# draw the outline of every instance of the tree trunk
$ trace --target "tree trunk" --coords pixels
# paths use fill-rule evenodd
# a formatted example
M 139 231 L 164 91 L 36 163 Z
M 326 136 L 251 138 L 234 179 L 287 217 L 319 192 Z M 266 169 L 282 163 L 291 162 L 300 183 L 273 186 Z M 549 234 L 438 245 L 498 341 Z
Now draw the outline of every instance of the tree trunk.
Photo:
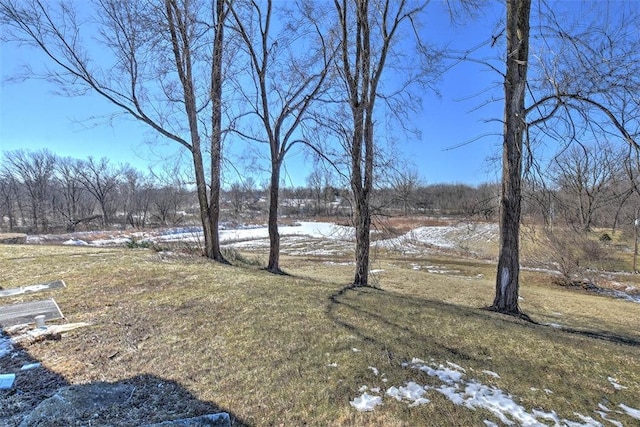
M 368 278 L 370 254 L 370 231 L 371 219 L 368 200 L 364 200 L 360 194 L 356 196 L 355 216 L 354 220 L 356 233 L 356 263 L 355 274 L 353 286 L 368 286 Z
M 368 286 L 368 278 L 370 255 L 370 229 L 371 223 L 370 200 L 373 178 L 373 123 L 371 119 L 372 105 L 367 105 L 366 110 L 362 104 L 353 107 L 354 123 L 354 132 L 351 150 L 352 171 L 351 176 L 351 185 L 355 201 L 354 222 L 356 237 L 356 266 L 353 286 Z M 364 150 L 364 166 L 362 161 L 363 148 Z
M 214 52 L 212 60 L 211 85 L 212 117 L 211 154 L 211 182 L 209 202 L 209 218 L 211 249 L 211 258 L 220 262 L 227 263 L 220 251 L 219 231 L 221 175 L 222 139 L 222 74 L 224 23 L 226 16 L 225 6 L 226 0 L 216 0 L 216 24 L 214 44 Z
M 194 144 L 192 151 L 192 156 L 196 181 L 196 188 L 199 205 L 201 223 L 203 227 L 204 245 L 204 254 L 207 258 L 214 259 L 214 252 L 212 238 L 212 234 L 210 212 L 210 207 L 207 196 L 207 188 L 204 171 L 202 156 L 200 151 L 199 144 Z
M 280 238 L 278 228 L 278 206 L 279 188 L 280 162 L 277 160 L 273 160 L 272 163 L 270 189 L 269 210 L 268 229 L 270 244 L 269 257 L 267 269 L 270 273 L 281 274 L 282 272 L 279 267 L 280 249 Z
M 530 0 L 508 0 L 506 28 L 507 38 L 507 68 L 504 85 L 505 91 L 505 107 L 503 149 L 503 170 L 500 219 L 500 246 L 496 285 L 496 293 L 491 309 L 505 314 L 520 315 L 520 309 L 518 304 L 519 286 L 519 229 L 521 213 L 521 191 L 523 138 L 526 125 L 525 119 L 525 92 L 527 77 L 529 30 Z
M 107 201 L 101 198 L 99 201 L 100 206 L 102 213 L 102 223 L 103 227 L 107 228 L 109 224 Z

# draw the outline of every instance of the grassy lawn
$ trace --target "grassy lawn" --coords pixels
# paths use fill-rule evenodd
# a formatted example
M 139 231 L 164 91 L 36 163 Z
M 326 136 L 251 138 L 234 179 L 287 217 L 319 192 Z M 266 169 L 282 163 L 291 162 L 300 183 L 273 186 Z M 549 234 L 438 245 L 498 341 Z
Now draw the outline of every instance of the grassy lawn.
M 0 287 L 9 288 L 59 279 L 66 280 L 67 289 L 13 298 L 12 302 L 54 297 L 69 322 L 90 322 L 92 326 L 72 331 L 58 341 L 44 341 L 26 347 L 32 357 L 73 384 L 101 381 L 114 382 L 140 375 L 152 375 L 179 383 L 201 401 L 211 402 L 237 416 L 237 425 L 276 426 L 316 425 L 321 426 L 484 426 L 484 419 L 501 424 L 490 411 L 456 405 L 434 389 L 427 393 L 430 403 L 414 407 L 384 395 L 384 390 L 411 382 L 439 386 L 439 380 L 402 364 L 418 357 L 434 366 L 455 364 L 465 369 L 465 378 L 498 388 L 527 410 L 555 411 L 561 419 L 580 421 L 576 413 L 604 422 L 596 413 L 600 404 L 615 411 L 620 404 L 640 408 L 640 305 L 553 285 L 544 273 L 522 272 L 521 307 L 536 321 L 554 326 L 537 325 L 483 310 L 493 300 L 495 268 L 489 263 L 449 258 L 400 258 L 378 252 L 374 266 L 376 289 L 345 290 L 354 269 L 345 259 L 286 257 L 281 262 L 291 276 L 273 276 L 259 269 L 218 265 L 194 258 L 163 257 L 149 250 L 17 245 L 0 247 L 3 275 Z M 363 385 L 382 388 L 383 404 L 371 412 L 357 412 L 350 404 Z M 628 426 L 640 421 L 615 412 L 610 416 Z M 627 388 L 616 391 L 609 376 Z

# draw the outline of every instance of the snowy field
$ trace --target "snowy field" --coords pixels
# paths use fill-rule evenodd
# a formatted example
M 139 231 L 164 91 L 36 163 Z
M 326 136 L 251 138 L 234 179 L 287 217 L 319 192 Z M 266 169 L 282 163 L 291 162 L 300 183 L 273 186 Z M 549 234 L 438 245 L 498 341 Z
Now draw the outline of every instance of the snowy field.
M 450 226 L 430 226 L 417 228 L 401 236 L 389 239 L 376 240 L 372 243 L 377 247 L 401 251 L 408 254 L 423 253 L 428 246 L 438 249 L 461 249 L 473 242 L 495 242 L 498 234 L 497 224 L 479 224 L 461 223 Z M 353 253 L 354 235 L 354 228 L 326 222 L 299 222 L 294 225 L 280 226 L 281 246 L 284 253 L 295 255 L 309 255 L 330 253 L 339 254 Z M 28 236 L 27 243 L 35 243 L 60 242 L 66 245 L 81 245 L 105 247 L 112 246 L 124 246 L 132 241 L 156 243 L 184 243 L 197 245 L 203 242 L 203 235 L 200 227 L 181 227 L 167 229 L 160 231 L 111 233 L 107 236 L 105 232 L 81 232 L 58 235 L 44 235 Z M 229 228 L 222 226 L 220 232 L 220 238 L 223 245 L 246 249 L 258 249 L 268 248 L 268 230 L 266 226 L 245 226 Z

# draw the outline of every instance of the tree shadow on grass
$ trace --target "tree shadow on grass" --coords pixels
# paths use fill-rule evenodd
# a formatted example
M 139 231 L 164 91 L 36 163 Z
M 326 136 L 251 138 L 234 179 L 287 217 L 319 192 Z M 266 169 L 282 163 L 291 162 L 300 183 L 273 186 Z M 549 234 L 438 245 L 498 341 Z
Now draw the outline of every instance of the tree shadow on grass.
M 326 311 L 328 317 L 337 325 L 366 342 L 384 349 L 397 348 L 402 356 L 397 362 L 401 362 L 414 357 L 425 357 L 427 354 L 406 354 L 421 348 L 430 356 L 444 359 L 451 356 L 461 361 L 475 361 L 481 364 L 486 362 L 488 356 L 492 354 L 492 343 L 488 341 L 477 345 L 472 349 L 457 341 L 457 328 L 463 328 L 480 322 L 495 326 L 516 324 L 520 327 L 535 329 L 534 333 L 541 333 L 554 327 L 517 317 L 504 315 L 480 308 L 465 307 L 440 301 L 436 301 L 417 296 L 405 295 L 376 288 L 347 286 L 329 296 Z M 640 339 L 607 331 L 582 330 L 574 328 L 563 327 L 554 329 L 566 333 L 633 347 L 640 346 Z M 480 329 L 471 329 L 463 333 L 481 333 Z
M 602 331 L 586 330 L 561 326 L 563 327 L 557 328 L 561 331 L 569 334 L 576 335 L 609 342 L 621 345 L 624 345 L 636 347 L 640 347 L 640 339 L 622 335 L 607 331 Z
M 61 375 L 41 365 L 22 346 L 14 345 L 13 351 L 0 357 L 0 374 L 15 374 L 15 381 L 12 388 L 0 391 L 0 419 L 3 426 L 61 426 L 69 427 L 90 425 L 111 426 L 142 426 L 224 412 L 228 413 L 233 427 L 250 426 L 234 414 L 214 403 L 200 400 L 180 384 L 175 381 L 148 374 L 139 375 L 112 383 L 100 382 L 72 385 Z
M 403 362 L 413 357 L 425 356 L 418 354 L 396 354 L 388 349 L 395 348 L 404 353 L 403 348 L 407 351 L 420 347 L 428 348 L 431 355 L 437 355 L 444 358 L 454 356 L 459 360 L 484 360 L 482 353 L 472 354 L 429 333 L 429 328 L 438 328 L 437 324 L 427 325 L 420 324 L 419 313 L 425 310 L 442 310 L 444 305 L 449 312 L 457 313 L 461 318 L 483 314 L 469 309 L 386 291 L 378 288 L 347 286 L 329 296 L 326 314 L 334 323 L 364 341 L 385 350 L 390 359 L 397 358 L 396 362 Z M 401 312 L 397 312 L 398 316 L 394 316 L 394 307 L 401 307 Z M 415 323 L 411 319 L 411 314 L 407 317 L 407 313 L 415 313 Z M 368 298 L 374 298 L 375 301 L 363 302 Z

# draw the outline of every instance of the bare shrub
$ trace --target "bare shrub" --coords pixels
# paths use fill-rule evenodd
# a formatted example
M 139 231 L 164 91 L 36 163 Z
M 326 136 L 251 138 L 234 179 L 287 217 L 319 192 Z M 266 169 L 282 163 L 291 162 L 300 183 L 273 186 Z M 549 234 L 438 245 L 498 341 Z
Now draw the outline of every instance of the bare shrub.
M 612 256 L 605 243 L 588 233 L 566 229 L 568 230 L 545 230 L 542 241 L 542 253 L 541 259 L 556 266 L 561 274 L 559 283 L 565 285 L 576 285 L 590 287 L 597 285 L 598 273 L 606 268 L 613 260 Z

